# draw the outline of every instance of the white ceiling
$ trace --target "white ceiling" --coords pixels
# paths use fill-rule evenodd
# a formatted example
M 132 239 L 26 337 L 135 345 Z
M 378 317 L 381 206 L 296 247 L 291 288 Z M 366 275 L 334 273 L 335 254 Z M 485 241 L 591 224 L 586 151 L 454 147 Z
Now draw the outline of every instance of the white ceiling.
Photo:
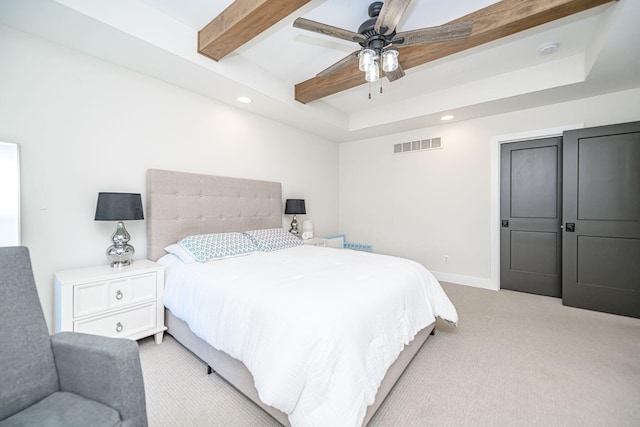
M 443 113 L 453 114 L 457 121 L 605 93 L 640 86 L 640 0 L 621 0 L 525 31 L 406 71 L 406 77 L 392 83 L 382 78 L 383 93 L 379 94 L 380 84 L 371 84 L 372 99 L 368 99 L 369 85 L 365 84 L 305 105 L 294 100 L 294 86 L 359 48 L 357 44 L 293 28 L 292 23 L 298 16 L 354 31 L 367 17 L 367 8 L 372 0 L 313 0 L 217 63 L 197 53 L 197 32 L 227 7 L 233 0 L 16 0 L 0 0 L 0 22 L 160 79 L 229 104 L 339 142 L 437 125 Z M 398 32 L 442 24 L 497 2 L 492 0 L 414 0 L 398 25 Z M 538 55 L 537 50 L 548 42 L 559 42 L 559 49 L 551 55 Z M 237 103 L 236 98 L 242 95 L 251 97 L 255 102 L 247 105 Z

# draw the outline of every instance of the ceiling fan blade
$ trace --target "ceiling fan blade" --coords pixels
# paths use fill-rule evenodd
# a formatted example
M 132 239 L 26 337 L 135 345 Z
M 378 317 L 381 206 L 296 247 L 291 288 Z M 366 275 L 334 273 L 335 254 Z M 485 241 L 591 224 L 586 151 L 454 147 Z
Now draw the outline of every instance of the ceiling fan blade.
M 328 77 L 352 63 L 358 60 L 358 56 L 360 49 L 350 54 L 344 58 L 317 74 L 317 77 Z
M 401 78 L 405 76 L 406 74 L 403 69 L 401 65 L 402 64 L 398 64 L 398 68 L 395 70 L 391 72 L 386 72 L 385 74 L 390 83 Z
M 398 47 L 405 47 L 440 42 L 457 40 L 467 38 L 471 34 L 473 26 L 473 21 L 464 21 L 456 23 L 447 24 L 440 26 L 407 31 L 396 34 L 395 39 L 404 38 L 403 43 L 392 43 Z
M 392 33 L 395 29 L 411 0 L 385 0 L 374 27 L 379 34 L 388 35 Z
M 303 18 L 297 18 L 293 23 L 294 27 L 338 38 L 352 42 L 358 43 L 365 40 L 364 36 L 358 33 L 324 24 Z

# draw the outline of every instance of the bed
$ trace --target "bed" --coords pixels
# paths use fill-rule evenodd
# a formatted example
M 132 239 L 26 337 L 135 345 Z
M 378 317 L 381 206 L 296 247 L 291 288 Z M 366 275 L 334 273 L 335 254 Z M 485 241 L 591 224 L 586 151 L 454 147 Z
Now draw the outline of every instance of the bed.
M 326 425 L 338 419 L 340 425 L 366 425 L 409 363 L 434 329 L 436 315 L 452 323 L 458 321 L 455 309 L 433 276 L 418 264 L 407 260 L 362 252 L 295 244 L 274 250 L 259 247 L 258 253 L 205 263 L 184 263 L 164 249 L 190 236 L 248 233 L 252 241 L 283 228 L 281 184 L 272 182 L 150 169 L 147 173 L 147 212 L 148 258 L 166 264 L 165 316 L 168 333 L 206 363 L 209 369 L 216 372 L 283 425 Z M 399 296 L 397 309 L 387 311 L 375 306 L 389 295 L 376 291 L 384 273 L 368 274 L 375 264 L 386 265 L 390 270 L 403 268 L 408 282 L 420 281 L 421 285 L 406 285 L 425 296 Z M 371 341 L 351 337 L 350 333 L 374 327 L 384 332 Z M 338 308 L 351 298 L 367 313 L 355 316 Z M 208 295 L 208 277 L 215 277 L 218 295 Z M 351 290 L 351 271 L 361 279 L 359 291 Z M 365 353 L 367 362 L 362 369 L 351 363 Z M 364 349 L 351 350 L 357 341 Z M 281 337 L 284 329 L 292 336 Z M 308 288 L 313 297 L 305 296 Z M 353 403 L 348 391 L 352 388 Z

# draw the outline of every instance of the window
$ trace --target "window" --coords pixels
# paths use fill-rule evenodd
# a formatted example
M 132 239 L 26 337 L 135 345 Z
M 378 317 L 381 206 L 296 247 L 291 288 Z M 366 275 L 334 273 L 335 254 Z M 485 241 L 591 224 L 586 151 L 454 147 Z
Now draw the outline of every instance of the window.
M 20 183 L 19 160 L 19 148 L 17 144 L 11 143 L 0 142 L 0 246 L 15 246 L 20 244 Z

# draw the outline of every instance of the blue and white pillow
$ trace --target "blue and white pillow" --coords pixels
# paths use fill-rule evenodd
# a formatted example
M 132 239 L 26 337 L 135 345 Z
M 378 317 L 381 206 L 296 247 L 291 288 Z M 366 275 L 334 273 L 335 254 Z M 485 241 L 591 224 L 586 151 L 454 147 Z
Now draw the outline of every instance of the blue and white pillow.
M 251 237 L 254 241 L 258 249 L 265 252 L 288 248 L 303 245 L 303 242 L 298 238 L 282 228 L 273 228 L 271 229 L 265 229 L 248 231 L 245 234 Z
M 235 256 L 252 254 L 259 251 L 254 241 L 245 234 L 238 232 L 231 232 L 227 233 L 218 233 L 187 236 L 177 243 L 191 254 L 198 262 L 205 263 L 212 260 L 217 260 Z

